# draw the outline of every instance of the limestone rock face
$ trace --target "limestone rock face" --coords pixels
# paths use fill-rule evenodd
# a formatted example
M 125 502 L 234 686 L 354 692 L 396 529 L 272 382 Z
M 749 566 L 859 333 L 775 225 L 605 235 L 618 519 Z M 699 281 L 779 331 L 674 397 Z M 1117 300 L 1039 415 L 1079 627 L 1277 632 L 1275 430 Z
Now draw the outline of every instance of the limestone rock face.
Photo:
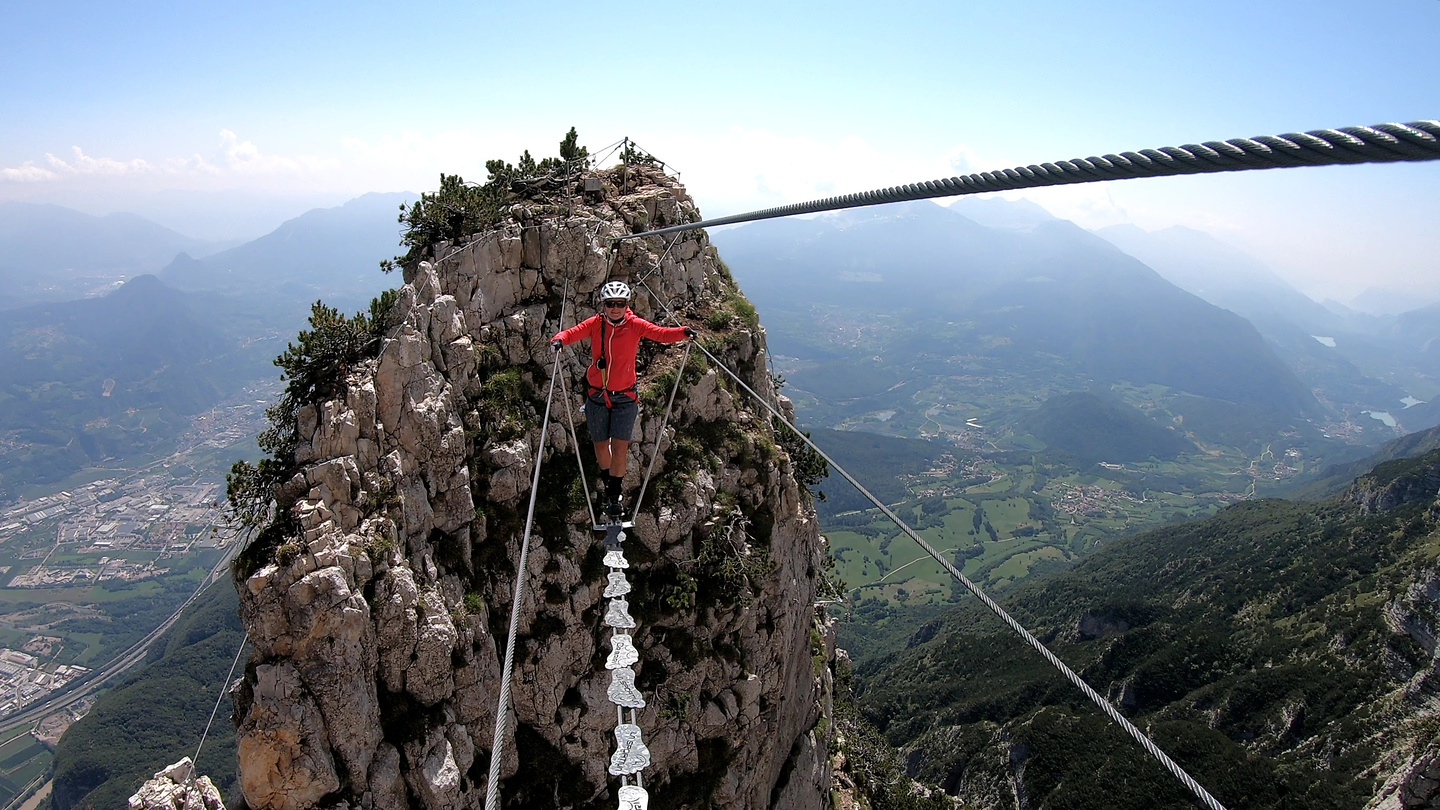
M 187 757 L 156 774 L 141 786 L 140 790 L 128 799 L 128 810 L 224 810 L 223 800 L 217 789 L 207 776 L 195 777 L 191 760 Z
M 518 625 L 510 730 L 499 753 L 491 750 L 520 545 L 552 368 L 551 334 L 591 315 L 598 286 L 614 277 L 636 286 L 635 312 L 655 322 L 699 326 L 711 351 L 772 406 L 792 415 L 768 371 L 765 338 L 703 232 L 686 233 L 665 254 L 666 239 L 613 241 L 634 231 L 699 218 L 682 186 L 656 169 L 631 167 L 602 172 L 604 199 L 567 199 L 563 205 L 518 207 L 498 227 L 460 244 L 440 244 L 429 261 L 409 271 L 377 358 L 350 370 L 334 398 L 299 409 L 297 472 L 277 495 L 290 532 L 260 559 L 236 568 L 242 615 L 256 652 L 232 692 L 239 738 L 241 789 L 250 808 L 474 808 L 483 806 L 490 761 L 499 755 L 503 804 L 508 807 L 614 808 L 620 783 L 607 775 L 617 716 L 607 697 L 604 549 L 591 526 L 575 452 L 577 439 L 593 493 L 595 469 L 581 408 L 587 347 L 566 350 L 552 406 Z M 666 429 L 659 422 L 685 347 L 647 344 L 640 357 L 642 408 L 624 485 L 632 505 L 657 445 L 661 452 L 626 548 L 638 686 L 647 704 L 636 716 L 653 761 L 644 778 L 651 795 L 716 808 L 824 807 L 828 795 L 827 738 L 833 635 L 814 607 L 822 550 L 815 515 L 769 414 L 696 350 L 690 352 Z
M 1435 739 L 1433 730 L 1436 714 L 1433 694 L 1440 683 L 1440 650 L 1437 646 L 1437 633 L 1440 629 L 1440 569 L 1429 569 L 1421 574 L 1403 593 L 1386 605 L 1382 617 L 1391 633 L 1410 637 L 1429 657 L 1429 665 L 1422 668 L 1399 689 L 1381 704 L 1392 718 L 1388 735 L 1393 741 L 1381 764 L 1381 773 L 1389 772 L 1380 788 L 1367 806 L 1367 810 L 1410 810 L 1440 806 L 1440 742 Z

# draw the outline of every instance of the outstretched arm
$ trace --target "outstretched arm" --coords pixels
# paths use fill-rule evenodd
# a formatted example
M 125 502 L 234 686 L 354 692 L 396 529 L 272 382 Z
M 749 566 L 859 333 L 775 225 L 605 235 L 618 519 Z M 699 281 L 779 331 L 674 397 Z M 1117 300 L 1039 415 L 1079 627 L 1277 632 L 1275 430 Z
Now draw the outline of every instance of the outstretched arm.
M 660 343 L 677 343 L 695 335 L 695 331 L 690 326 L 670 327 L 659 326 L 641 318 L 633 318 L 641 328 L 641 336 Z
M 569 345 L 583 339 L 592 337 L 594 325 L 597 321 L 598 316 L 593 316 L 570 328 L 557 333 L 551 339 L 552 344 L 557 341 L 564 345 Z

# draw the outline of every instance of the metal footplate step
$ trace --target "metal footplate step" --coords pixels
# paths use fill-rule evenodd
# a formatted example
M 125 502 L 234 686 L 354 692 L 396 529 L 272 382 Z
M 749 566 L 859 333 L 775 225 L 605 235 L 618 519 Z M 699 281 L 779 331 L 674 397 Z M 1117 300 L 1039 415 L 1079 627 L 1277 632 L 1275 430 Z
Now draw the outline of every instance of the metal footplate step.
M 612 634 L 611 644 L 612 650 L 606 661 L 606 670 L 613 670 L 632 667 L 639 659 L 638 652 L 634 646 L 631 636 L 617 632 Z
M 595 529 L 606 533 L 602 544 L 605 551 L 603 563 L 609 570 L 603 596 L 608 600 L 603 623 L 611 629 L 610 652 L 605 665 L 612 675 L 606 696 L 617 708 L 616 749 L 609 763 L 608 772 L 622 781 L 618 795 L 619 810 L 648 810 L 649 796 L 641 785 L 640 773 L 650 765 L 650 753 L 643 740 L 641 730 L 636 723 L 636 711 L 647 705 L 635 683 L 636 674 L 633 668 L 640 660 L 630 631 L 636 628 L 636 622 L 629 612 L 629 601 L 625 598 L 633 589 L 625 574 L 630 565 L 622 552 L 627 529 L 634 527 L 633 521 L 596 524 Z
M 636 628 L 636 623 L 629 613 L 628 608 L 628 601 L 622 598 L 614 598 L 608 603 L 604 623 L 613 629 L 629 630 Z
M 635 684 L 636 673 L 629 667 L 621 667 L 611 671 L 612 679 L 607 694 L 610 702 L 617 706 L 633 709 L 643 709 L 646 705 L 645 701 Z
M 613 755 L 608 770 L 612 776 L 629 776 L 637 773 L 650 766 L 650 753 L 643 741 L 641 731 L 637 725 L 626 723 L 617 726 L 614 731 L 618 748 Z
M 605 531 L 604 548 L 611 551 L 618 551 L 622 549 L 623 542 L 626 538 L 625 528 L 633 528 L 634 522 L 623 522 L 596 526 L 596 531 Z
M 636 785 L 627 785 L 621 787 L 618 794 L 619 803 L 618 810 L 649 810 L 648 801 L 648 794 L 643 788 Z
M 632 587 L 621 570 L 612 570 L 607 576 L 607 585 L 603 593 L 604 598 L 614 598 L 624 596 L 631 592 Z

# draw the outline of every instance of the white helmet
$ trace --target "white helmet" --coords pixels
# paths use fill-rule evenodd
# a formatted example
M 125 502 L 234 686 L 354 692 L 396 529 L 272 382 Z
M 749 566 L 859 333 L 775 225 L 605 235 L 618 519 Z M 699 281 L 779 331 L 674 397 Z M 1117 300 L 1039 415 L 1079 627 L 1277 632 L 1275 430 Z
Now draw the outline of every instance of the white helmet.
M 628 301 L 631 296 L 631 289 L 626 283 L 619 281 L 609 281 L 600 288 L 599 297 L 601 301 L 621 299 Z

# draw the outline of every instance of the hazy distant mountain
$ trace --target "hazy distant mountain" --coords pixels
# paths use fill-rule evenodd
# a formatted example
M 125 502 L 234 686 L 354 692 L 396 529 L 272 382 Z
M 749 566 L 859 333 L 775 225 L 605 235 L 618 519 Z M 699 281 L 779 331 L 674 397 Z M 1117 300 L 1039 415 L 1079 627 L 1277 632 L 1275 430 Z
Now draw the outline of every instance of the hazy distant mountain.
M 1306 297 L 1253 257 L 1201 231 L 1179 226 L 1149 232 L 1132 225 L 1118 225 L 1100 229 L 1096 233 L 1150 266 L 1172 283 L 1249 320 L 1271 344 L 1281 358 L 1309 385 L 1339 409 L 1392 408 L 1408 393 L 1403 387 L 1379 379 L 1388 367 L 1379 361 L 1386 353 L 1366 334 L 1380 327 L 1380 323 L 1358 313 L 1344 314 Z
M 280 350 L 279 340 L 254 341 L 256 326 L 226 302 L 170 289 L 151 274 L 135 278 L 106 296 L 15 309 L 0 317 L 0 423 L 0 502 L 14 495 L 16 487 L 59 480 L 91 462 L 161 449 L 189 426 L 188 417 L 205 409 L 249 382 L 275 373 L 268 361 Z
M 1402 313 L 1396 317 L 1395 333 L 1404 347 L 1416 353 L 1418 362 L 1425 371 L 1433 375 L 1440 376 L 1440 302 Z
M 1371 286 L 1350 301 L 1349 308 L 1373 315 L 1395 315 L 1435 303 L 1433 295 L 1420 294 L 1413 290 L 1401 290 L 1390 288 Z
M 119 213 L 99 217 L 56 205 L 9 202 L 0 204 L 0 309 L 41 301 L 79 298 L 111 279 L 156 272 L 182 251 L 205 252 L 211 244 L 184 235 L 133 214 Z
M 1024 199 L 1010 201 L 997 196 L 961 196 L 945 207 L 984 226 L 993 228 L 1027 230 L 1057 219 L 1040 205 Z
M 311 302 L 320 298 L 345 309 L 354 309 L 385 288 L 400 285 L 400 278 L 386 279 L 377 264 L 399 253 L 398 205 L 413 200 L 415 195 L 371 193 L 334 208 L 316 209 L 290 220 L 263 237 L 203 259 L 181 255 L 161 272 L 161 278 L 178 289 L 215 291 L 248 297 L 259 296 L 291 302 Z
M 1149 266 L 1170 282 L 1216 305 L 1240 314 L 1256 324 L 1281 319 L 1318 335 L 1328 335 L 1341 326 L 1334 313 L 1297 290 L 1255 258 L 1203 232 L 1180 225 L 1152 232 L 1127 224 L 1101 228 L 1095 233 Z
M 882 313 L 906 312 L 911 335 L 905 351 L 955 355 L 980 354 L 1023 362 L 1053 357 L 1064 366 L 1103 382 L 1157 383 L 1209 397 L 1295 414 L 1318 409 L 1313 397 L 1246 320 L 1183 291 L 1109 243 L 1064 220 L 1045 221 L 1029 231 L 990 229 L 952 210 L 925 202 L 854 211 L 802 221 L 778 220 L 751 224 L 713 235 L 750 299 L 766 312 L 777 351 L 786 352 L 787 341 L 809 341 L 808 350 L 817 347 L 802 316 L 780 329 L 773 311 L 804 312 L 818 305 L 836 307 L 862 328 L 866 318 Z

